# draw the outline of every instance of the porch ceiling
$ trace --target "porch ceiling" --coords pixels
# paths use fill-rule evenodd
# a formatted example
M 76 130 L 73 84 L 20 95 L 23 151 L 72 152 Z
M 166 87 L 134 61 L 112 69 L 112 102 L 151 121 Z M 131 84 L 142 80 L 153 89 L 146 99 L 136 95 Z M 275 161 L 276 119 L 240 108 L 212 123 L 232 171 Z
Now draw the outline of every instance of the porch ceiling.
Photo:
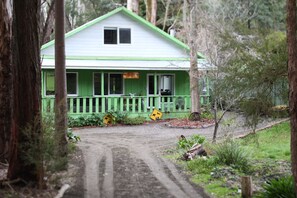
M 66 60 L 66 69 L 88 69 L 111 70 L 177 70 L 188 71 L 190 67 L 190 62 L 187 60 L 152 60 L 148 61 L 134 60 L 135 61 L 127 60 L 71 60 Z M 54 59 L 42 59 L 42 69 L 54 69 L 55 61 Z M 198 66 L 199 70 L 208 70 L 213 69 L 204 61 L 198 61 Z

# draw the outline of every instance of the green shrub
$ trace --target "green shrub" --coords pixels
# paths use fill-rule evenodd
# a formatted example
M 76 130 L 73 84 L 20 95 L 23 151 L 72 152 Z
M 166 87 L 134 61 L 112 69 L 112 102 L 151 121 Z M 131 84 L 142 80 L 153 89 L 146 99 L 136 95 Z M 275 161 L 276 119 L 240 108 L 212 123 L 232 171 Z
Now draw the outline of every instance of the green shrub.
M 208 174 L 212 171 L 215 166 L 215 164 L 213 158 L 204 159 L 202 158 L 196 158 L 196 159 L 188 161 L 187 166 L 188 170 L 189 170 L 195 174 Z
M 77 118 L 72 118 L 70 115 L 68 118 L 68 127 L 72 128 L 75 127 L 92 126 L 103 126 L 103 114 L 92 114 L 92 115 L 85 117 L 82 116 Z
M 112 119 L 112 124 L 121 123 L 123 123 L 124 119 L 128 118 L 127 117 L 127 113 L 125 112 L 113 111 L 109 111 L 104 115 L 106 116 L 110 116 Z
M 189 149 L 195 144 L 201 144 L 205 141 L 205 137 L 204 136 L 196 135 L 192 135 L 191 137 L 187 139 L 188 138 L 180 138 L 178 142 L 178 146 L 177 144 L 178 149 Z
M 128 125 L 140 125 L 144 123 L 146 119 L 143 117 L 139 117 L 141 116 L 133 118 L 125 117 L 123 120 L 123 124 Z
M 67 132 L 67 137 L 69 141 L 73 143 L 78 143 L 76 142 L 80 141 L 80 137 L 74 134 L 73 133 L 72 129 L 70 127 Z
M 237 169 L 241 170 L 245 172 L 249 170 L 250 166 L 249 159 L 249 155 L 246 149 L 233 140 L 227 140 L 223 142 L 218 144 L 214 147 L 214 155 L 217 163 L 219 164 L 223 164 L 229 166 L 231 166 Z
M 270 180 L 267 184 L 264 184 L 263 189 L 264 187 L 264 191 L 260 196 L 260 197 L 265 198 L 294 198 L 296 197 L 296 193 L 294 187 L 293 177 L 292 176 L 288 176 L 286 177 L 282 177 L 282 178 Z
M 200 118 L 203 119 L 208 119 L 211 120 L 209 119 L 214 119 L 214 118 L 213 114 L 209 111 L 205 111 L 201 113 Z

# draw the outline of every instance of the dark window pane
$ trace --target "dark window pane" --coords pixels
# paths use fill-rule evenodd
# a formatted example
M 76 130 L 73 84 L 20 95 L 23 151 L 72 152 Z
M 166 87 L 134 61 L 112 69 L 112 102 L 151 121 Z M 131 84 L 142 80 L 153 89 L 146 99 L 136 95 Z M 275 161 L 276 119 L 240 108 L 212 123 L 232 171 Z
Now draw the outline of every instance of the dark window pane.
M 67 94 L 69 94 L 76 95 L 77 93 L 77 74 L 75 73 L 67 73 Z
M 152 95 L 154 94 L 154 76 L 151 76 L 150 74 L 149 79 L 149 94 Z
M 122 74 L 110 74 L 110 94 L 123 94 L 123 81 Z
M 128 28 L 120 28 L 120 34 L 119 32 L 120 36 L 120 43 L 123 44 L 130 44 L 131 42 L 131 30 Z
M 94 95 L 101 95 L 101 73 L 94 73 Z
M 149 93 L 150 95 L 154 95 L 155 93 L 155 87 L 154 83 L 155 85 L 155 80 L 153 79 L 155 79 L 153 75 L 149 75 Z M 157 86 L 156 84 L 157 90 L 157 94 L 159 94 L 159 76 L 157 76 Z
M 108 95 L 108 73 L 104 73 L 104 95 Z
M 55 93 L 55 79 L 54 72 L 46 72 L 46 95 L 54 95 Z
M 117 44 L 117 29 L 104 29 L 104 44 Z

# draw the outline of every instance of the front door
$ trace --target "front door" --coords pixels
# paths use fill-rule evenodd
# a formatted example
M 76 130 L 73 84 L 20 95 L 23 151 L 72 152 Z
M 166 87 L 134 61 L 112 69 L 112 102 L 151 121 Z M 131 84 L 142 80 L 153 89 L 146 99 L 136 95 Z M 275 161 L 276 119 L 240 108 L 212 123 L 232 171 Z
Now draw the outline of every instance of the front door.
M 155 74 L 157 75 L 152 74 L 148 74 L 147 81 L 147 104 L 149 108 L 153 107 L 157 107 L 160 108 L 161 106 L 161 96 L 165 97 L 163 101 L 168 102 L 174 94 L 174 75 L 172 74 Z

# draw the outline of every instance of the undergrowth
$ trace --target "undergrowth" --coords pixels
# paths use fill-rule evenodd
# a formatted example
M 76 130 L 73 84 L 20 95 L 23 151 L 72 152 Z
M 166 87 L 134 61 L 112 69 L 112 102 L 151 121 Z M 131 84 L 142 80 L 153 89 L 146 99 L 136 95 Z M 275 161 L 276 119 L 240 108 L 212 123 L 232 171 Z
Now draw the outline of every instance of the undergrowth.
M 282 175 L 291 175 L 290 160 L 290 130 L 289 123 L 286 122 L 252 135 L 249 135 L 244 138 L 235 140 L 227 139 L 217 144 L 204 143 L 204 147 L 208 154 L 208 158 L 196 158 L 191 161 L 183 161 L 179 160 L 177 163 L 183 166 L 192 176 L 192 181 L 204 187 L 204 189 L 214 197 L 240 197 L 240 184 L 241 176 L 247 175 L 252 176 L 253 183 L 257 186 L 257 191 L 255 197 L 277 197 L 266 195 L 268 194 L 275 195 L 278 193 L 282 194 L 289 193 L 285 196 L 278 197 L 291 197 L 292 192 L 289 178 L 282 178 Z M 177 148 L 175 153 L 171 154 L 176 159 L 180 159 L 185 150 L 189 149 L 193 143 L 188 143 L 187 140 L 179 139 Z M 267 193 L 264 196 L 263 192 Z M 172 159 L 173 157 L 168 157 Z

